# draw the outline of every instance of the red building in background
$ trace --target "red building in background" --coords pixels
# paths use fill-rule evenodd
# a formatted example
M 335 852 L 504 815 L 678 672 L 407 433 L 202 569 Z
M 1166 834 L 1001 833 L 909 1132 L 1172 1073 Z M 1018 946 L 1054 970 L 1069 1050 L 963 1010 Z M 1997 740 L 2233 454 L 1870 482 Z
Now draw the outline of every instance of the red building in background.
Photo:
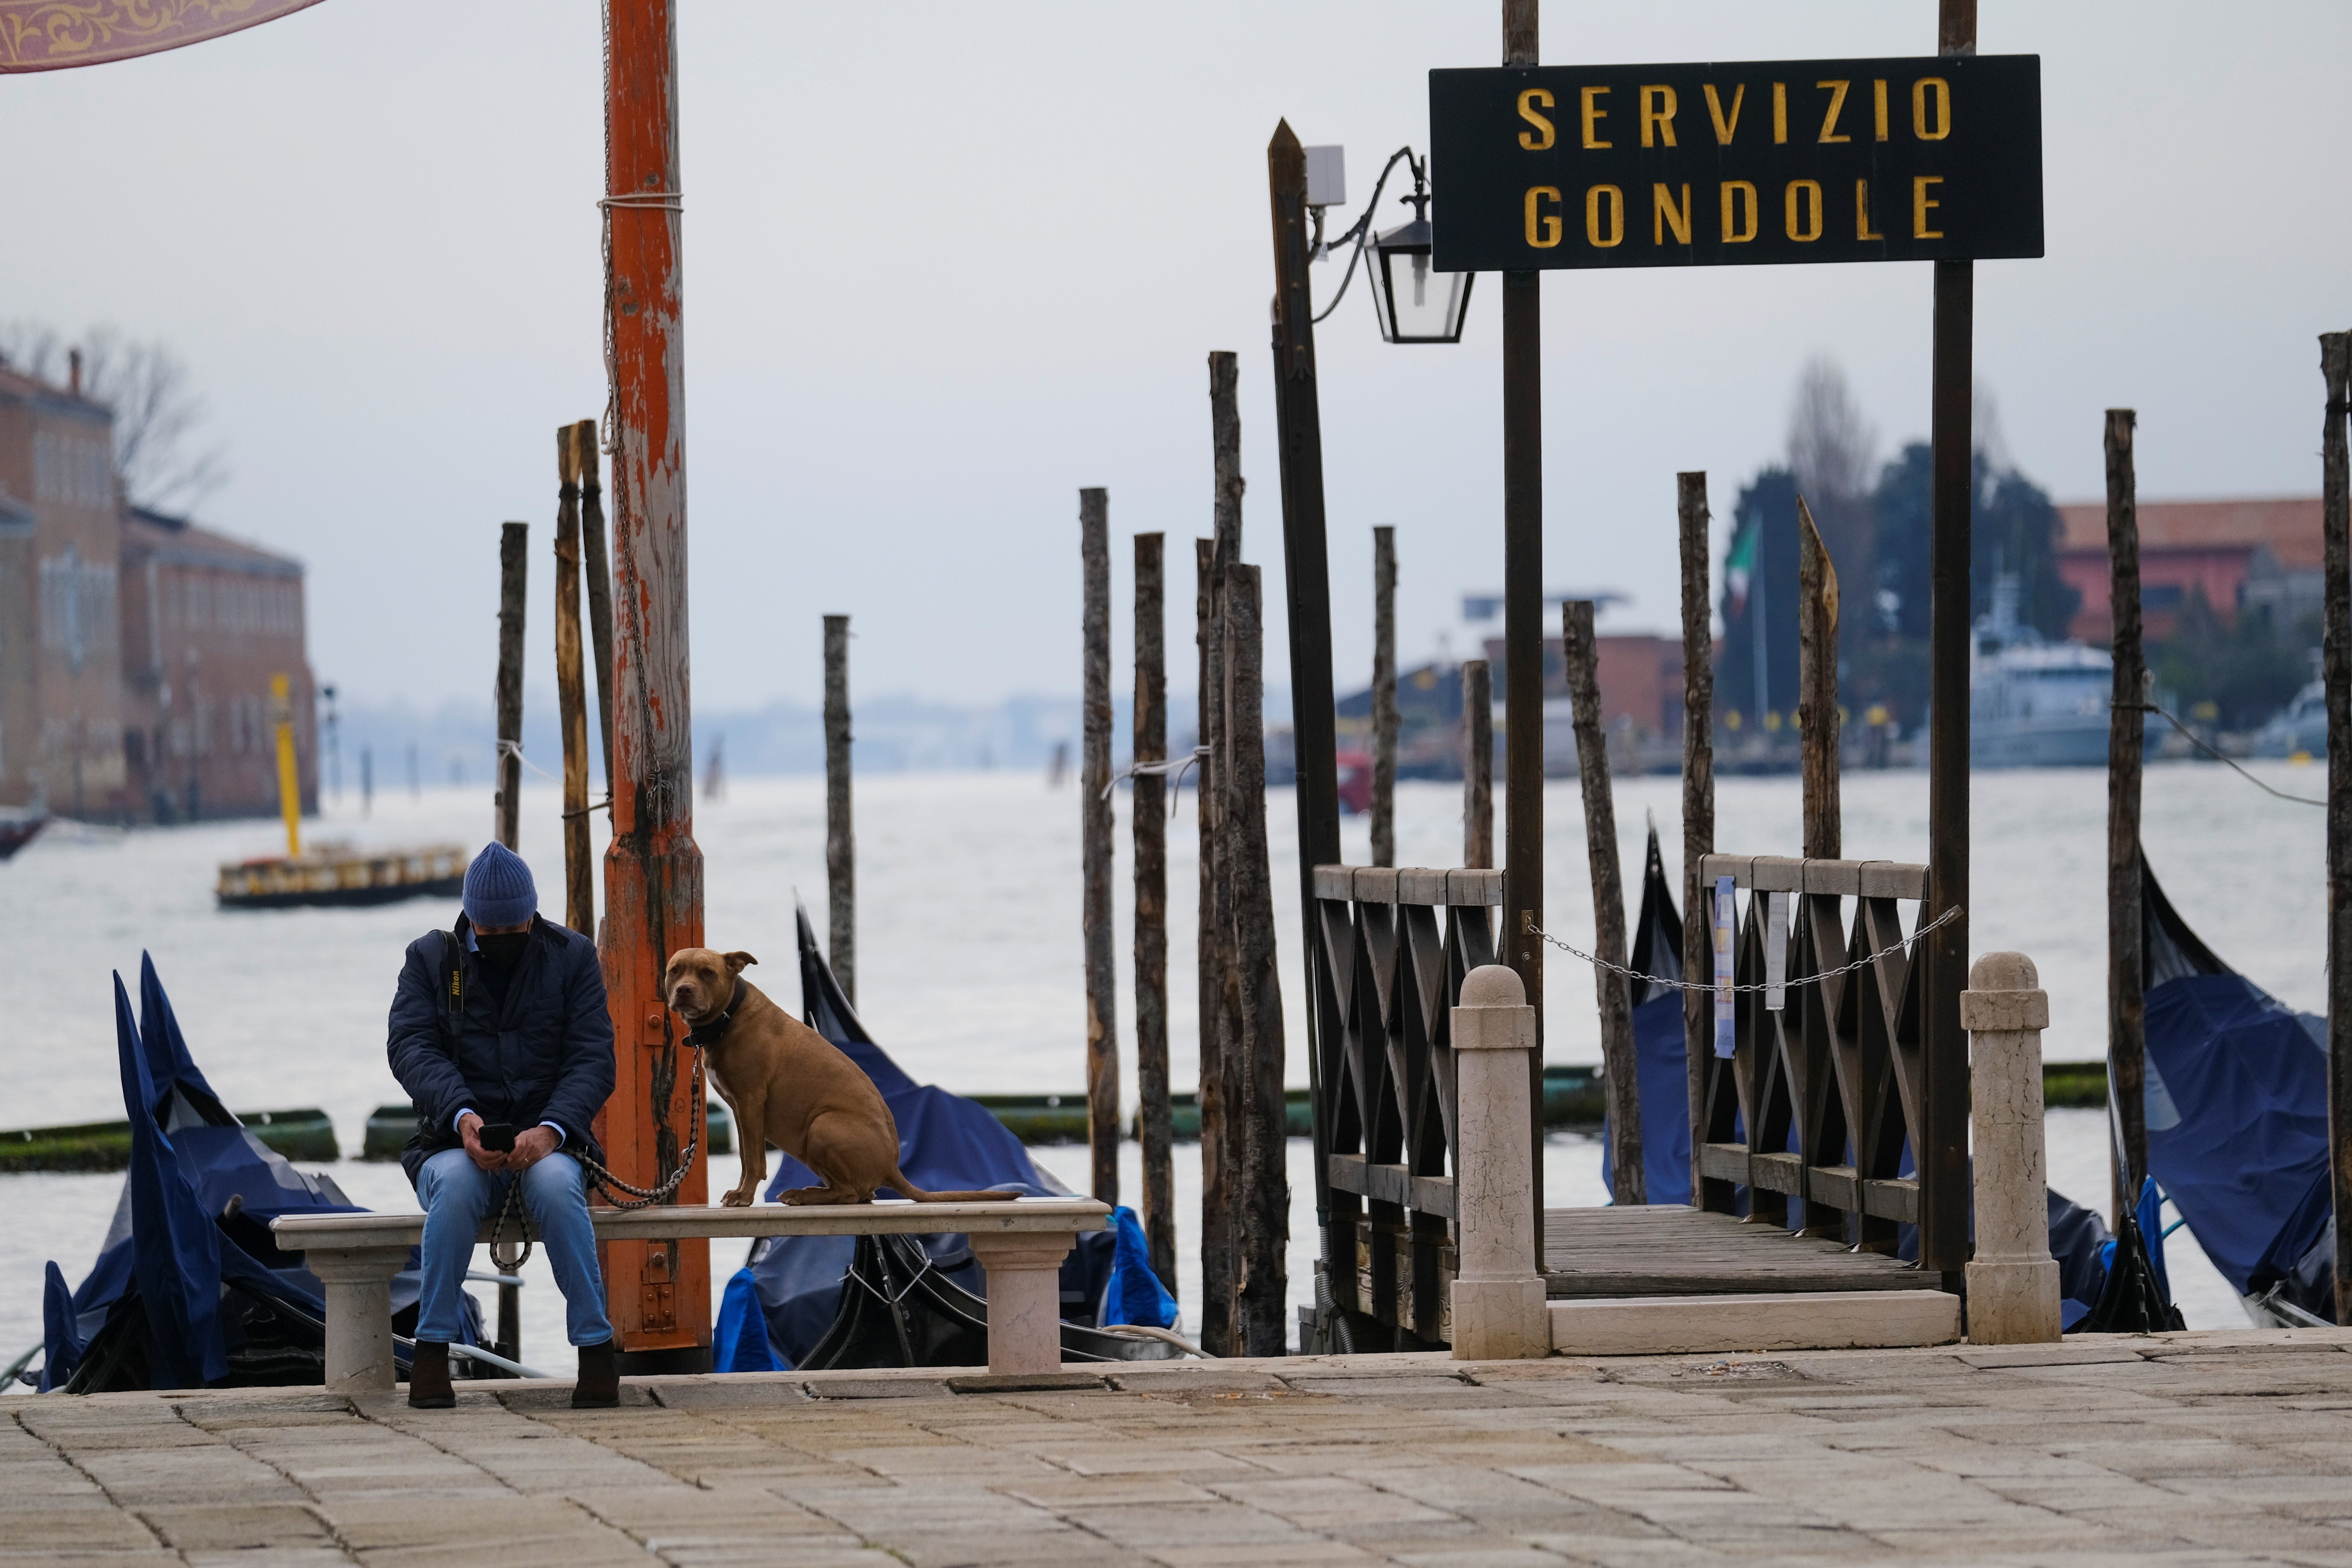
M 2267 607 L 2274 624 L 2285 629 L 2319 612 L 2324 596 L 2321 498 L 2287 498 L 2138 502 L 2141 594 L 2147 636 L 2154 641 L 2170 635 L 2191 595 L 2198 592 L 2226 624 L 2245 609 Z M 2061 576 L 2083 596 L 2068 634 L 2081 640 L 2105 646 L 2113 639 L 2105 502 L 2061 503 L 2062 535 L 2058 561 Z
M 316 810 L 315 700 L 305 648 L 302 566 L 296 561 L 124 502 L 113 468 L 113 413 L 80 394 L 0 366 L 0 808 L 37 808 L 97 820 L 156 822 L 278 813 L 270 680 L 282 673 L 289 682 L 303 809 Z

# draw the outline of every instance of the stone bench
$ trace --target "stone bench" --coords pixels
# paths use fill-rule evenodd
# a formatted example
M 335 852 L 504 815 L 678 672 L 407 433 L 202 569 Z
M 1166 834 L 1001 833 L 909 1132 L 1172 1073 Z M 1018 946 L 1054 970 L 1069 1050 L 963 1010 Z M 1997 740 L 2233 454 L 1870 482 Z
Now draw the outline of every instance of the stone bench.
M 591 1206 L 599 1241 L 796 1236 L 965 1233 L 988 1278 L 988 1363 L 991 1373 L 1037 1373 L 1060 1366 L 1058 1270 L 1079 1234 L 1107 1227 L 1108 1206 L 1083 1198 L 1025 1198 L 1006 1202 L 916 1204 L 895 1200 L 861 1205 L 660 1206 L 632 1210 Z M 326 1289 L 326 1388 L 338 1393 L 391 1389 L 396 1379 L 390 1320 L 390 1282 L 422 1239 L 424 1215 L 357 1213 L 282 1216 L 271 1227 L 281 1250 L 300 1252 Z

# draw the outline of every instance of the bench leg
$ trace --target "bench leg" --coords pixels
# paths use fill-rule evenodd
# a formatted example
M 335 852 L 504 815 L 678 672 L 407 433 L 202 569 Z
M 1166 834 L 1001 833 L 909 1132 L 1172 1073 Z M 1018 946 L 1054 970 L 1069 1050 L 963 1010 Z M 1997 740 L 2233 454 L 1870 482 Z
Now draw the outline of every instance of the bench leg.
M 1058 1370 L 1061 1364 L 1059 1269 L 1076 1240 L 1071 1235 L 971 1233 L 971 1244 L 987 1276 L 988 1318 L 988 1362 L 990 1373 L 1030 1373 Z
M 407 1264 L 409 1248 L 310 1249 L 305 1263 L 326 1288 L 325 1387 L 331 1393 L 358 1393 L 388 1390 L 395 1386 L 396 1373 L 390 1321 L 389 1289 L 392 1276 Z

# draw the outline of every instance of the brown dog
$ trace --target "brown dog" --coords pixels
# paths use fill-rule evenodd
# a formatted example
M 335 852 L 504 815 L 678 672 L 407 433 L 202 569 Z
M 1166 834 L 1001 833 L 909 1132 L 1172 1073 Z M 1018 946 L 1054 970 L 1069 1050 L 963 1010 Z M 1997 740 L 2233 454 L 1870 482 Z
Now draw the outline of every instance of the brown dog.
M 669 957 L 664 978 L 664 998 L 706 1042 L 709 1077 L 732 1114 L 742 1163 L 741 1180 L 719 1200 L 728 1207 L 751 1205 L 766 1175 L 765 1148 L 771 1142 L 813 1170 L 826 1184 L 787 1190 L 779 1200 L 788 1205 L 866 1204 L 881 1186 L 918 1202 L 1010 1200 L 1015 1194 L 991 1191 L 930 1193 L 914 1186 L 898 1167 L 899 1140 L 890 1110 L 870 1079 L 845 1054 L 741 979 L 740 971 L 757 961 L 749 953 L 688 947 Z

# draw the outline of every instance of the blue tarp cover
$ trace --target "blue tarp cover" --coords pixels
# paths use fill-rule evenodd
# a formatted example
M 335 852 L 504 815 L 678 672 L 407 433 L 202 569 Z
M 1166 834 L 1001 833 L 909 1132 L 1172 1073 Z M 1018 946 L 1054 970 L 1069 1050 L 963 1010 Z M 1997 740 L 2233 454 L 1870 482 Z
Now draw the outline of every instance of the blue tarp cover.
M 804 1017 L 816 1032 L 848 1055 L 880 1089 L 900 1135 L 900 1164 L 908 1179 L 928 1191 L 1010 1189 L 1029 1195 L 1067 1195 L 1070 1190 L 1032 1159 L 1025 1146 L 982 1105 L 943 1089 L 918 1083 L 872 1040 L 829 969 L 804 908 L 796 921 Z M 754 1247 L 748 1267 L 751 1277 L 735 1330 L 739 1345 L 748 1330 L 750 1304 L 754 1299 L 766 1321 L 771 1354 L 787 1369 L 816 1347 L 838 1313 L 844 1279 L 850 1269 L 855 1237 L 767 1237 Z M 1064 1315 L 1099 1294 L 1105 1272 L 1115 1272 L 1115 1232 L 1083 1236 L 1063 1271 Z M 949 1279 L 975 1293 L 984 1293 L 984 1280 L 960 1233 L 917 1237 Z M 776 1150 L 777 1169 L 762 1194 L 771 1202 L 791 1187 L 816 1184 L 817 1178 L 802 1163 Z M 758 1358 L 748 1347 L 736 1357 L 749 1366 Z M 721 1307 L 737 1299 L 732 1280 Z
M 2325 1198 L 2328 1150 L 2324 1021 L 2286 1008 L 2240 974 L 2181 974 L 2148 990 L 2146 1009 L 2149 1168 L 2217 1268 L 2242 1293 L 2267 1255 L 2298 1259 L 2317 1240 L 2330 1215 Z M 2323 1194 L 2316 1206 L 2306 1201 L 2315 1188 Z
M 150 1386 L 195 1387 L 223 1379 L 237 1339 L 221 1315 L 223 1284 L 279 1302 L 323 1320 L 323 1289 L 299 1260 L 274 1247 L 268 1221 L 289 1212 L 353 1212 L 331 1181 L 306 1175 L 246 1130 L 226 1110 L 194 1062 L 151 958 L 142 954 L 137 1020 L 120 974 L 114 976 L 118 1058 L 133 1151 L 115 1216 L 91 1270 L 76 1290 L 65 1292 L 62 1274 L 50 1263 L 45 1293 L 44 1390 L 64 1384 L 89 1342 L 124 1298 L 135 1291 L 147 1315 Z M 419 1282 L 413 1264 L 393 1281 L 394 1313 L 414 1306 Z M 226 1217 L 233 1197 L 239 1212 Z

